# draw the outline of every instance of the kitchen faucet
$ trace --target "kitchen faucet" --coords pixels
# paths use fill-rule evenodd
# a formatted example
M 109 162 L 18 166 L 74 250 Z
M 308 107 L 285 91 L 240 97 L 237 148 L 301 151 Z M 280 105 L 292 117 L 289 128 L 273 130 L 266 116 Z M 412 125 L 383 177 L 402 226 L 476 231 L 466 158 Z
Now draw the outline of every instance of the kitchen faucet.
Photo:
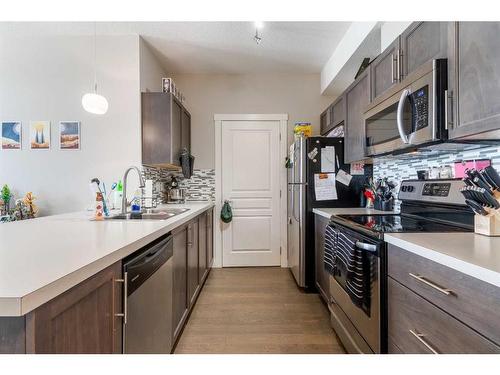
M 131 170 L 136 170 L 138 174 L 139 178 L 139 184 L 140 182 L 139 188 L 144 188 L 145 184 L 141 173 L 139 169 L 140 168 L 138 168 L 134 166 L 130 166 L 125 172 L 123 179 L 123 187 L 122 206 L 121 214 L 126 216 L 127 210 L 127 179 L 128 175 Z

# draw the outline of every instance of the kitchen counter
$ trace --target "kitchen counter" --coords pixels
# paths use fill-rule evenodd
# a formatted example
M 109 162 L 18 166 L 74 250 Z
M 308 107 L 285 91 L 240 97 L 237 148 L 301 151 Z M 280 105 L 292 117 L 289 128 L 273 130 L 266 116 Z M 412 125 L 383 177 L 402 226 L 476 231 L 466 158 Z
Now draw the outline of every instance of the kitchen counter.
M 500 287 L 500 237 L 489 237 L 472 233 L 394 233 L 384 235 L 385 241 L 398 247 L 436 262 L 478 279 Z
M 390 211 L 391 212 L 365 208 L 359 207 L 352 208 L 314 208 L 313 213 L 320 215 L 328 219 L 335 215 L 352 215 L 361 214 L 359 215 L 366 214 L 391 214 L 396 212 Z
M 500 287 L 500 237 L 489 237 L 472 233 L 385 233 L 384 237 L 385 241 L 415 254 L 426 258 L 493 285 Z M 313 213 L 329 218 L 333 215 L 360 214 L 383 214 L 388 212 L 362 208 L 314 208 Z
M 0 224 L 0 316 L 22 316 L 88 278 L 132 253 L 175 228 L 187 222 L 213 206 L 213 202 L 191 202 L 182 205 L 168 206 L 178 208 L 189 208 L 189 211 L 165 220 L 121 220 L 91 221 L 92 212 L 82 212 L 50 216 L 18 222 Z

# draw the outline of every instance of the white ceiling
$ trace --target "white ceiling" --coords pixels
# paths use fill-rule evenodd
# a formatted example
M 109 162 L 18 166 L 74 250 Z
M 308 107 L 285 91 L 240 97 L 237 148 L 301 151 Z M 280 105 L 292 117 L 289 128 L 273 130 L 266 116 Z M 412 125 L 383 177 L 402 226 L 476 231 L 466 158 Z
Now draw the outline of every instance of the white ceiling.
M 243 74 L 248 73 L 319 73 L 332 54 L 351 23 L 347 22 L 265 22 L 261 31 L 262 43 L 258 46 L 253 39 L 255 28 L 253 22 L 102 22 L 97 24 L 97 35 L 140 34 L 169 73 Z M 0 32 L 13 31 L 24 34 L 87 35 L 93 33 L 93 23 L 54 23 L 18 23 L 0 24 Z

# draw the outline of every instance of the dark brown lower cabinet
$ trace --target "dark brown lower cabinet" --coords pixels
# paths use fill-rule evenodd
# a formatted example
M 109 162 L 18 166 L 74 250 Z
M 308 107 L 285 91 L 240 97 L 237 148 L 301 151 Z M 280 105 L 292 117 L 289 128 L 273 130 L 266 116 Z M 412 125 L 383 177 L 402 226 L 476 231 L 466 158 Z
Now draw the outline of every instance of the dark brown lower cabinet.
M 209 209 L 207 213 L 207 268 L 209 269 L 212 267 L 214 258 L 213 245 L 214 238 L 213 237 L 213 209 Z
M 93 276 L 22 317 L 16 318 L 0 318 L 0 352 L 10 353 L 73 354 L 103 354 L 122 353 L 122 332 L 123 294 L 122 269 L 121 262 L 118 262 Z
M 187 225 L 181 227 L 176 229 L 172 232 L 173 236 L 173 302 L 172 300 L 173 308 L 173 341 L 174 343 L 181 331 L 188 312 L 187 285 L 187 232 L 188 234 Z
M 187 272 L 188 294 L 188 302 L 189 306 L 194 305 L 197 295 L 200 284 L 199 281 L 198 269 L 199 265 L 199 248 L 198 227 L 199 229 L 198 217 L 188 224 L 188 239 L 187 248 L 188 268 Z
M 450 315 L 424 299 L 406 287 L 389 277 L 388 282 L 388 298 L 389 302 L 388 315 L 388 329 L 389 341 L 393 343 L 393 351 L 397 353 L 394 347 L 407 354 L 435 354 L 500 353 L 500 347 Z
M 206 277 L 208 273 L 207 263 L 208 259 L 207 252 L 207 221 L 208 213 L 203 213 L 199 218 L 199 231 L 198 235 L 199 243 L 199 255 L 198 260 L 199 268 L 198 273 L 200 286 L 202 284 Z

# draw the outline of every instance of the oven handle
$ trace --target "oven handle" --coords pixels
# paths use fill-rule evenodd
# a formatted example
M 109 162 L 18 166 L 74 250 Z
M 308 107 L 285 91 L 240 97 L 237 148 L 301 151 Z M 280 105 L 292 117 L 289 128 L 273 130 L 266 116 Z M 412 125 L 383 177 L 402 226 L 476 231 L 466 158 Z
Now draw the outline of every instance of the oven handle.
M 406 99 L 410 94 L 410 90 L 408 89 L 404 89 L 406 90 L 403 90 L 402 94 L 399 100 L 397 112 L 397 125 L 400 137 L 402 140 L 404 144 L 409 144 L 409 142 L 408 135 L 405 134 L 403 124 L 403 117 L 404 103 Z
M 373 244 L 370 244 L 359 241 L 356 241 L 355 246 L 360 249 L 375 253 L 377 252 L 377 246 Z

